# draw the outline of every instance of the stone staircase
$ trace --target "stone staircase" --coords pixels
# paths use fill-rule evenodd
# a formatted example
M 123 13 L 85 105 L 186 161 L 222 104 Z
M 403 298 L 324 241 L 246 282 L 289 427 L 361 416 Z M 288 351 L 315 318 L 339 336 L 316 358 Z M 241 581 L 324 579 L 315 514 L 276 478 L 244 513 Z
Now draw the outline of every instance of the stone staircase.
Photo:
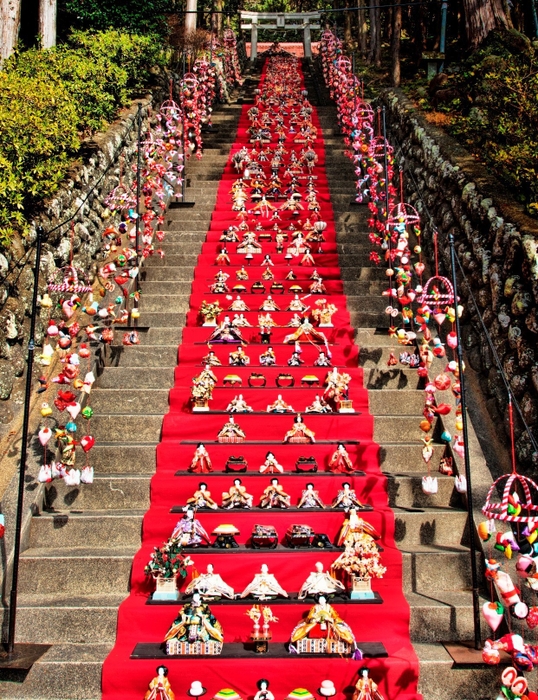
M 23 683 L 0 681 L 0 698 L 12 699 L 94 700 L 100 697 L 100 665 L 115 641 L 117 607 L 127 593 L 132 557 L 139 547 L 142 517 L 149 504 L 150 479 L 155 469 L 155 449 L 168 403 L 193 272 L 209 223 L 221 174 L 235 131 L 242 104 L 222 105 L 214 114 L 215 131 L 205 135 L 204 159 L 189 161 L 187 199 L 197 202 L 193 208 L 169 209 L 164 258 L 150 257 L 143 268 L 140 325 L 150 329 L 140 333 L 141 345 L 130 347 L 115 345 L 106 349 L 105 365 L 91 397 L 95 413 L 91 427 L 97 443 L 91 454 L 97 477 L 92 487 L 70 488 L 56 482 L 48 488 L 45 507 L 34 516 L 29 539 L 22 557 L 17 642 L 41 642 L 54 645 L 32 669 Z M 339 236 L 340 264 L 364 374 L 383 470 L 389 479 L 389 498 L 397 520 L 397 541 L 404 555 L 404 588 L 411 607 L 411 635 L 421 663 L 421 690 L 426 700 L 472 699 L 490 697 L 498 681 L 498 671 L 455 670 L 439 640 L 467 639 L 473 636 L 466 512 L 450 478 L 439 475 L 439 493 L 429 497 L 422 493 L 421 480 L 424 470 L 418 425 L 424 402 L 415 371 L 386 366 L 388 355 L 401 349 L 382 329 L 388 326 L 384 299 L 385 277 L 383 271 L 369 266 L 365 209 L 349 205 L 355 192 L 352 163 L 342 155 L 342 140 L 336 128 L 335 108 L 319 105 L 318 111 L 326 143 L 327 170 Z M 437 446 L 432 463 L 437 464 L 444 448 Z M 314 87 L 307 79 L 310 98 L 316 104 Z M 247 99 L 255 83 L 247 83 L 244 95 Z

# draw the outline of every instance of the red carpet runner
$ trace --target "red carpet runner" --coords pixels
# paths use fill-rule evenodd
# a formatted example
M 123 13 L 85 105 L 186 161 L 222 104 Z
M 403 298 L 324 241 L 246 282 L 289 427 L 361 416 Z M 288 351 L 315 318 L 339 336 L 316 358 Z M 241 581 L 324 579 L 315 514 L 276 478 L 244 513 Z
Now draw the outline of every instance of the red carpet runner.
M 130 597 L 120 606 L 116 645 L 103 666 L 103 699 L 141 700 L 159 662 L 169 667 L 169 681 L 177 697 L 185 695 L 194 679 L 202 681 L 210 698 L 222 688 L 232 687 L 245 699 L 254 695 L 258 678 L 268 678 L 276 700 L 283 700 L 293 688 L 304 687 L 314 694 L 326 678 L 334 681 L 338 697 L 351 692 L 361 666 L 366 665 L 386 700 L 417 700 L 418 664 L 409 639 L 409 609 L 402 592 L 402 557 L 394 542 L 394 516 L 387 502 L 386 478 L 381 474 L 366 390 L 362 387 L 363 371 L 357 367 L 357 354 L 339 270 L 333 214 L 324 166 L 324 146 L 315 109 L 310 117 L 318 132 L 313 145 L 318 160 L 313 172 L 320 219 L 327 222 L 323 243 L 310 243 L 315 267 L 300 264 L 303 254 L 286 258 L 287 249 L 292 245 L 291 223 L 299 231 L 308 218 L 307 175 L 298 179 L 302 208 L 297 215 L 281 209 L 280 219 L 249 213 L 245 219 L 251 232 L 259 222 L 263 229 L 272 233 L 272 241 L 261 240 L 262 254 L 254 253 L 251 265 L 233 242 L 226 244 L 231 264 L 222 268 L 229 276 L 227 287 L 243 284 L 247 290 L 240 295 L 250 310 L 243 312 L 251 327 L 240 328 L 251 364 L 247 367 L 229 367 L 229 353 L 237 350 L 237 343 L 213 343 L 213 349 L 223 365 L 212 368 L 218 379 L 208 413 L 192 413 L 190 398 L 192 378 L 200 373 L 212 327 L 202 327 L 198 311 L 203 300 L 217 301 L 227 310 L 233 297 L 208 291 L 221 267 L 215 262 L 223 244 L 219 241 L 224 229 L 242 222 L 232 207 L 231 187 L 239 177 L 230 158 L 221 182 L 212 223 L 195 272 L 188 318 L 179 352 L 179 362 L 157 453 L 157 470 L 151 485 L 151 506 L 144 519 L 142 546 L 133 562 Z M 240 550 L 194 549 L 191 554 L 197 572 L 205 572 L 208 563 L 240 594 L 265 562 L 285 591 L 296 593 L 319 560 L 328 571 L 339 550 L 295 550 L 282 546 L 287 528 L 293 523 L 308 524 L 335 543 L 346 514 L 329 508 L 344 480 L 350 482 L 360 500 L 374 509 L 360 514 L 381 533 L 382 562 L 388 571 L 383 579 L 373 579 L 373 588 L 382 596 L 382 604 L 349 602 L 339 597 L 330 602 L 353 631 L 358 644 L 381 641 L 388 656 L 360 661 L 337 656 L 302 657 L 293 653 L 284 658 L 258 655 L 233 659 L 222 657 L 145 659 L 130 658 L 137 643 L 151 643 L 158 648 L 183 602 L 147 604 L 155 583 L 143 576 L 152 548 L 166 542 L 181 514 L 170 512 L 176 506 L 184 506 L 203 480 L 220 507 L 222 495 L 239 475 L 256 506 L 272 475 L 258 473 L 268 450 L 272 450 L 285 471 L 277 477 L 295 507 L 307 482 L 313 482 L 327 510 L 201 510 L 195 515 L 208 533 L 222 523 L 232 523 L 239 531 Z M 351 375 L 349 394 L 355 413 L 303 414 L 306 426 L 315 433 L 316 444 L 283 444 L 284 435 L 292 428 L 295 416 L 265 413 L 279 395 L 297 411 L 303 412 L 322 392 L 328 368 L 312 366 L 324 346 L 304 341 L 300 343 L 302 367 L 287 367 L 295 346 L 282 341 L 296 329 L 286 326 L 295 313 L 286 310 L 295 295 L 288 290 L 292 284 L 302 287 L 300 298 L 308 295 L 314 269 L 321 275 L 327 294 L 307 296 L 305 303 L 315 310 L 317 298 L 325 298 L 339 308 L 332 318 L 334 327 L 318 328 L 328 337 L 333 366 Z M 210 602 L 211 610 L 224 629 L 224 646 L 248 641 L 253 624 L 245 613 L 254 602 Z M 274 644 L 288 642 L 293 628 L 314 604 L 314 600 L 289 602 L 279 599 L 268 603 L 279 621 L 271 624 Z M 277 282 L 271 296 L 281 310 L 269 312 L 278 325 L 272 329 L 271 344 L 277 358 L 274 367 L 260 367 L 259 356 L 269 347 L 260 343 L 259 308 Z M 300 113 L 302 78 L 300 73 L 294 99 L 279 107 L 284 118 L 286 161 L 306 147 L 300 137 L 300 119 L 290 128 L 290 114 Z M 236 421 L 247 437 L 242 444 L 218 444 L 215 437 L 228 420 L 227 405 L 240 392 L 255 413 L 236 413 Z M 256 523 L 275 526 L 281 543 L 277 549 L 257 550 L 245 546 Z M 328 462 L 339 441 L 344 441 L 354 466 L 360 473 L 349 476 L 328 472 Z M 198 440 L 206 444 L 214 472 L 202 475 L 188 472 Z M 245 146 L 250 150 L 248 106 L 244 107 L 232 156 Z M 247 474 L 223 473 L 229 456 L 242 455 L 248 463 Z M 319 466 L 318 473 L 296 473 L 294 464 L 300 456 L 315 457 Z M 285 192 L 291 181 L 286 165 L 279 170 L 284 197 L 270 202 L 278 207 L 288 201 Z M 271 154 L 278 146 L 274 127 L 267 159 L 261 163 L 268 182 L 271 176 Z M 290 236 L 281 253 L 277 252 L 274 223 Z M 262 258 L 270 253 L 274 280 L 262 279 Z M 265 374 L 266 387 L 248 387 L 251 372 Z M 242 386 L 223 385 L 223 379 L 230 373 L 242 378 Z M 319 377 L 321 388 L 302 383 L 305 374 Z M 288 387 L 289 380 L 275 381 L 281 372 L 294 376 L 294 387 Z M 238 281 L 235 273 L 245 264 L 249 280 Z M 262 280 L 266 291 L 252 294 L 251 285 Z M 245 173 L 246 192 L 251 194 L 250 173 Z M 257 200 L 248 199 L 246 209 L 252 210 Z M 285 294 L 279 294 L 278 282 L 284 286 Z M 296 280 L 286 279 L 293 270 Z

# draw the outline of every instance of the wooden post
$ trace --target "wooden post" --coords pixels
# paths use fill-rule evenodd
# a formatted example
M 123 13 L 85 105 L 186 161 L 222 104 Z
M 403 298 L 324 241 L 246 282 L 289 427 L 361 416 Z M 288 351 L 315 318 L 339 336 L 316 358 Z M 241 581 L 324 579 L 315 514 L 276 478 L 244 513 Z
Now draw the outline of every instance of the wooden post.
M 57 0 L 40 0 L 39 9 L 39 16 L 38 31 L 41 41 L 41 48 L 46 49 L 56 46 L 56 29 L 57 7 Z
M 312 59 L 311 42 L 311 35 L 310 24 L 307 20 L 304 25 L 304 55 L 306 59 Z
M 197 26 L 197 0 L 187 0 L 186 5 L 185 28 L 185 33 L 194 32 Z
M 257 58 L 257 48 L 258 30 L 257 17 L 252 17 L 251 40 L 251 52 L 250 59 L 253 63 Z
M 20 26 L 21 4 L 21 0 L 0 0 L 0 64 L 11 55 L 18 40 Z

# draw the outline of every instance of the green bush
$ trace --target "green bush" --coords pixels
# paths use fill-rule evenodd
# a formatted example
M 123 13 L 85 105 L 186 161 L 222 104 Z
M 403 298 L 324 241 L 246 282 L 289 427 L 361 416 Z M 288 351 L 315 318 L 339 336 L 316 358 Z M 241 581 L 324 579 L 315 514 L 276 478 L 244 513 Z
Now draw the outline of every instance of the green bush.
M 479 50 L 471 56 L 453 82 L 461 94 L 467 96 L 470 107 L 464 111 L 458 108 L 462 105 L 451 104 L 456 113 L 451 128 L 452 133 L 460 138 L 503 181 L 513 190 L 516 197 L 527 206 L 528 212 L 535 216 L 538 199 L 538 74 L 535 66 L 538 55 L 528 40 L 514 32 L 494 32 Z
M 177 0 L 144 0 L 144 2 L 134 2 L 130 0 L 60 0 L 59 5 L 60 14 L 65 16 L 65 20 L 70 27 L 75 26 L 84 30 L 105 30 L 111 28 L 137 33 L 155 32 L 165 36 L 167 32 L 167 15 L 182 9 L 182 3 Z
M 118 109 L 128 103 L 131 90 L 147 86 L 152 66 L 164 66 L 167 58 L 157 37 L 126 35 L 116 31 L 106 31 L 91 35 L 80 32 L 74 33 L 71 46 L 66 45 L 46 50 L 33 49 L 13 55 L 0 72 L 0 245 L 8 246 L 15 232 L 24 233 L 27 219 L 33 212 L 38 202 L 53 195 L 61 183 L 70 164 L 80 150 L 81 138 L 104 128 L 116 116 Z

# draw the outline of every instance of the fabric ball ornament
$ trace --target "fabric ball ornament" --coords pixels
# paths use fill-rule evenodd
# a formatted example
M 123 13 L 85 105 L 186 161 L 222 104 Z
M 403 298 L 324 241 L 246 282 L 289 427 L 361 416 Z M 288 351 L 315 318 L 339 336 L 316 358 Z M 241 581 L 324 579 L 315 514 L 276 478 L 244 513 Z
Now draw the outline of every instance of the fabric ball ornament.
M 485 602 L 482 607 L 482 612 L 485 619 L 490 628 L 495 632 L 502 622 L 504 615 L 504 608 L 500 602 Z
M 449 388 L 451 384 L 451 380 L 447 375 L 443 373 L 436 376 L 433 383 L 438 390 L 445 390 Z
M 536 572 L 536 562 L 530 555 L 524 554 L 519 557 L 516 563 L 516 571 L 518 575 L 522 578 L 527 578 L 534 575 Z M 538 614 L 538 608 L 536 608 L 537 612 Z
M 526 618 L 529 612 L 528 606 L 524 602 L 520 602 L 513 605 L 510 609 L 512 615 L 518 619 L 522 620 Z
M 526 618 L 526 622 L 529 629 L 535 629 L 538 625 L 538 607 L 532 606 L 529 610 L 529 612 Z

